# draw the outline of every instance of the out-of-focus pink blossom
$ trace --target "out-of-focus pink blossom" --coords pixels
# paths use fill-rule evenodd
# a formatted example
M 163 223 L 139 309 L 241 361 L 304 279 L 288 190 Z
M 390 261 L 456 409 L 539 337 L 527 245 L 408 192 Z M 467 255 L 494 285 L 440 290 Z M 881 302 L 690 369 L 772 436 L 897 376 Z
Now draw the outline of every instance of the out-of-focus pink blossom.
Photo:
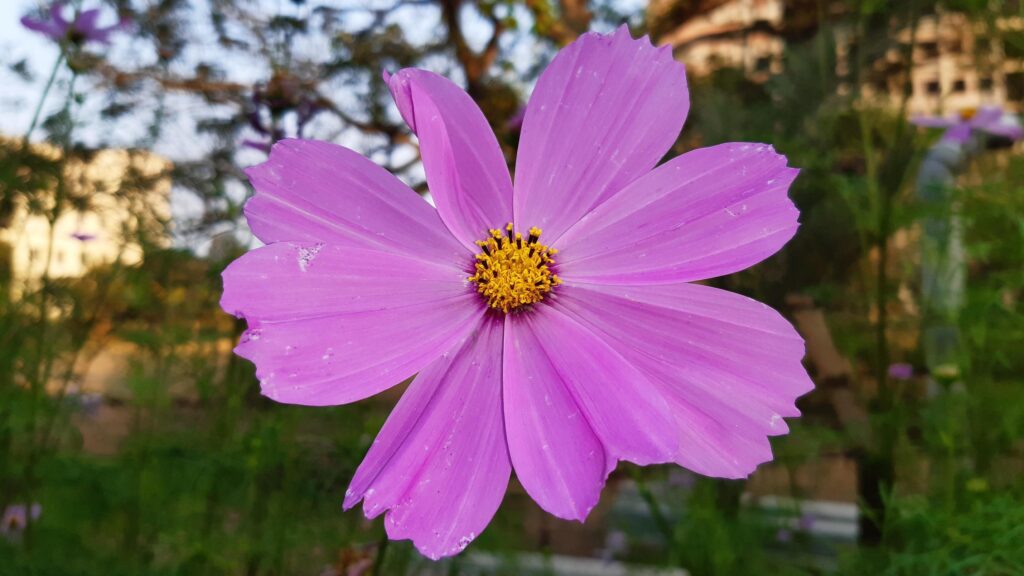
M 0 536 L 10 540 L 18 537 L 25 529 L 30 521 L 36 521 L 41 515 L 41 505 L 37 503 L 33 503 L 30 507 L 23 504 L 10 504 L 4 511 L 2 518 L 0 518 Z
M 79 231 L 76 231 L 70 235 L 70 237 L 83 243 L 92 241 L 97 238 L 96 234 Z
M 893 379 L 898 380 L 908 380 L 912 378 L 914 374 L 914 370 L 912 365 L 908 363 L 894 363 L 888 367 L 888 376 Z
M 966 109 L 955 115 L 948 117 L 916 116 L 911 119 L 911 123 L 921 127 L 930 128 L 942 128 L 946 130 L 942 139 L 960 144 L 966 143 L 972 135 L 978 132 L 1015 141 L 1021 139 L 1024 135 L 1024 131 L 1017 117 L 996 106 L 987 106 L 976 109 Z
M 67 42 L 76 45 L 83 45 L 89 42 L 109 45 L 112 34 L 129 26 L 131 22 L 122 18 L 115 24 L 107 26 L 99 26 L 98 21 L 102 11 L 98 8 L 77 12 L 73 20 L 69 20 L 64 17 L 66 3 L 59 1 L 51 4 L 47 18 L 34 18 L 27 15 L 21 19 L 22 25 L 29 29 L 40 33 L 59 43 Z

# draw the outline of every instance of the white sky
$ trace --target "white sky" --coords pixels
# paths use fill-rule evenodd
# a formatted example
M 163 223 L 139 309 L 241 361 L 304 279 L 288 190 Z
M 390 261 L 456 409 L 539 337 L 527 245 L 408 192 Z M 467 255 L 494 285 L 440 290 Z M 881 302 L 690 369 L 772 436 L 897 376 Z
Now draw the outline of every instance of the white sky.
M 39 6 L 49 6 L 49 0 L 0 0 L 0 62 L 6 65 L 25 59 L 34 78 L 27 83 L 5 67 L 0 70 L 0 135 L 19 136 L 26 131 L 48 75 L 59 54 L 57 47 L 45 37 L 22 27 L 19 19 Z M 75 90 L 88 98 L 75 115 L 80 124 L 76 126 L 75 139 L 89 145 L 136 146 L 145 135 L 152 110 L 111 122 L 98 120 L 103 103 L 101 96 L 88 91 L 88 77 L 79 80 Z M 196 99 L 170 95 L 166 105 L 174 120 L 163 124 L 163 131 L 153 150 L 173 160 L 196 158 L 207 149 L 197 141 L 192 110 L 206 109 L 208 105 Z M 107 56 L 114 61 L 154 61 L 148 42 L 137 41 L 129 34 L 116 34 Z M 426 39 L 437 33 L 440 22 L 426 22 L 424 18 L 437 20 L 435 9 L 407 9 L 400 20 L 412 41 Z M 253 83 L 265 79 L 268 73 L 264 62 L 231 52 L 232 62 L 226 66 L 230 80 Z M 186 54 L 183 71 L 218 48 L 211 40 L 214 36 L 212 30 L 193 29 L 188 47 L 194 57 Z M 524 72 L 544 54 L 541 46 L 526 40 L 504 46 L 514 57 L 518 69 L 513 74 Z M 190 193 L 177 191 L 172 196 L 172 210 L 178 218 L 189 216 L 202 207 Z M 468 20 L 465 24 L 465 31 L 471 43 L 481 46 L 489 34 L 489 27 L 485 22 Z M 63 91 L 58 83 L 51 92 L 40 119 L 46 118 L 64 104 Z M 295 14 L 296 10 L 288 0 L 263 0 L 269 13 Z M 337 0 L 337 5 L 391 5 L 394 0 Z M 351 132 L 336 137 L 337 142 L 359 149 L 361 135 Z M 647 3 L 643 0 L 620 0 L 620 7 L 636 14 Z M 243 165 L 258 163 L 265 157 L 261 153 L 253 151 L 241 154 L 238 160 Z M 329 46 L 302 46 L 304 53 L 329 53 Z M 114 11 L 106 6 L 100 24 L 112 24 L 115 19 Z M 195 11 L 206 11 L 207 7 L 205 0 L 194 0 Z M 86 9 L 101 5 L 95 0 L 83 0 L 82 5 Z M 335 93 L 330 96 L 344 106 L 345 94 Z M 524 23 L 530 20 L 525 11 L 516 17 Z M 197 17 L 192 20 L 208 26 L 206 17 Z M 33 139 L 39 138 L 43 132 L 37 131 Z

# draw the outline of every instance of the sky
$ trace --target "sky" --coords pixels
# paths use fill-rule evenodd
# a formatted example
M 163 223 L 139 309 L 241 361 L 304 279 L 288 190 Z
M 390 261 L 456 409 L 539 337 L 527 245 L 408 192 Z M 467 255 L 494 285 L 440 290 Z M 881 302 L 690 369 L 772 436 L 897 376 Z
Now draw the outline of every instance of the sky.
M 49 5 L 49 0 L 0 0 L 0 62 L 4 67 L 0 69 L 0 134 L 18 137 L 27 130 L 47 78 L 59 54 L 57 47 L 45 37 L 21 26 L 20 18 L 38 7 Z M 150 116 L 148 110 L 115 123 L 89 122 L 90 118 L 98 118 L 103 102 L 101 96 L 86 99 L 76 113 L 75 140 L 90 145 L 135 146 L 145 138 Z M 195 100 L 171 95 L 166 102 L 174 120 L 163 125 L 161 136 L 152 148 L 155 152 L 173 160 L 196 159 L 206 148 L 196 142 L 197 136 L 190 108 L 206 105 Z M 150 47 L 142 41 L 135 41 L 130 34 L 116 34 L 106 56 L 115 61 L 147 61 L 153 57 L 145 52 Z M 268 72 L 261 61 L 233 53 L 229 67 L 231 80 L 252 83 L 264 80 Z M 181 220 L 196 216 L 202 206 L 190 193 L 175 189 L 172 193 L 172 212 L 175 218 Z M 541 47 L 532 42 L 520 41 L 506 47 L 514 56 L 513 61 L 523 63 L 523 72 L 542 55 Z M 436 33 L 436 26 L 427 26 L 413 8 L 399 16 L 409 22 L 401 22 L 411 40 L 418 34 L 429 36 Z M 214 38 L 213 32 L 197 28 L 189 31 L 192 37 L 189 49 L 196 51 L 196 61 L 219 48 L 211 41 L 205 46 L 203 38 Z M 463 24 L 470 43 L 482 45 L 490 33 L 488 24 L 470 19 Z M 41 118 L 45 118 L 63 105 L 59 81 L 46 101 Z M 279 13 L 294 10 L 291 4 L 282 0 L 257 0 L 266 4 L 268 13 Z M 350 132 L 337 134 L 335 141 L 358 149 L 361 135 Z M 33 77 L 27 82 L 6 67 L 22 59 Z M 392 0 L 337 0 L 337 5 L 391 5 Z M 260 162 L 264 156 L 255 150 L 240 154 L 238 161 L 243 166 Z M 643 0 L 619 0 L 620 7 L 636 13 L 646 4 Z M 105 7 L 100 21 L 102 25 L 115 23 L 116 17 L 112 8 Z M 90 95 L 87 77 L 78 81 L 77 92 Z M 207 0 L 192 0 L 197 11 L 207 10 Z M 101 5 L 97 0 L 83 0 L 82 5 L 86 9 Z M 335 99 L 344 107 L 344 94 L 334 94 Z M 524 12 L 516 17 L 525 23 L 530 17 Z M 202 252 L 204 247 L 189 246 Z M 42 136 L 38 130 L 32 139 Z M 240 189 L 238 193 L 244 196 L 246 190 Z M 207 25 L 205 17 L 198 19 Z
M 22 27 L 19 19 L 37 4 L 29 0 L 7 0 L 0 2 L 0 53 L 5 55 L 4 61 L 8 63 L 27 58 L 30 67 L 38 77 L 36 83 L 29 84 L 19 81 L 15 75 L 5 70 L 0 79 L 0 135 L 23 134 L 30 123 L 32 113 L 47 72 L 51 68 L 59 53 L 58 49 L 43 37 Z

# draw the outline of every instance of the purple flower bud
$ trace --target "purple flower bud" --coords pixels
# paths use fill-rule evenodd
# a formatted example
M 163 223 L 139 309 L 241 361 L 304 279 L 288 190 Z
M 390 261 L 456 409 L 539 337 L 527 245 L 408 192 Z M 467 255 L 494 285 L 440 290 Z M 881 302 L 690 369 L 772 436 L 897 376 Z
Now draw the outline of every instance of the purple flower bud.
M 41 514 L 41 505 L 37 503 L 33 503 L 29 508 L 22 504 L 11 504 L 4 510 L 4 514 L 0 520 L 0 536 L 3 536 L 9 540 L 21 534 L 27 526 L 30 520 L 33 521 L 37 520 Z
M 914 374 L 913 366 L 908 363 L 894 363 L 888 367 L 888 376 L 893 379 L 898 380 L 908 380 L 912 378 Z

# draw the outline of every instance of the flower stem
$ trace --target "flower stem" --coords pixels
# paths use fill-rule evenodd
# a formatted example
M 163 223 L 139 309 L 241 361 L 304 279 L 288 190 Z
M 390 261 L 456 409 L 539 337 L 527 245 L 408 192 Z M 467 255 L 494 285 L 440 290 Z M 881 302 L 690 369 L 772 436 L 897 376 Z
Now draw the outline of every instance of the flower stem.
M 631 467 L 630 472 L 640 495 L 646 504 L 657 527 L 665 539 L 667 545 L 671 547 L 674 539 L 675 530 L 664 514 L 656 498 L 645 482 L 639 470 L 635 467 Z
M 42 109 L 49 93 L 55 81 L 58 72 L 65 59 L 65 52 L 62 50 L 53 66 L 48 79 L 34 111 L 31 122 L 23 138 L 24 145 L 27 145 L 33 132 L 37 126 Z

